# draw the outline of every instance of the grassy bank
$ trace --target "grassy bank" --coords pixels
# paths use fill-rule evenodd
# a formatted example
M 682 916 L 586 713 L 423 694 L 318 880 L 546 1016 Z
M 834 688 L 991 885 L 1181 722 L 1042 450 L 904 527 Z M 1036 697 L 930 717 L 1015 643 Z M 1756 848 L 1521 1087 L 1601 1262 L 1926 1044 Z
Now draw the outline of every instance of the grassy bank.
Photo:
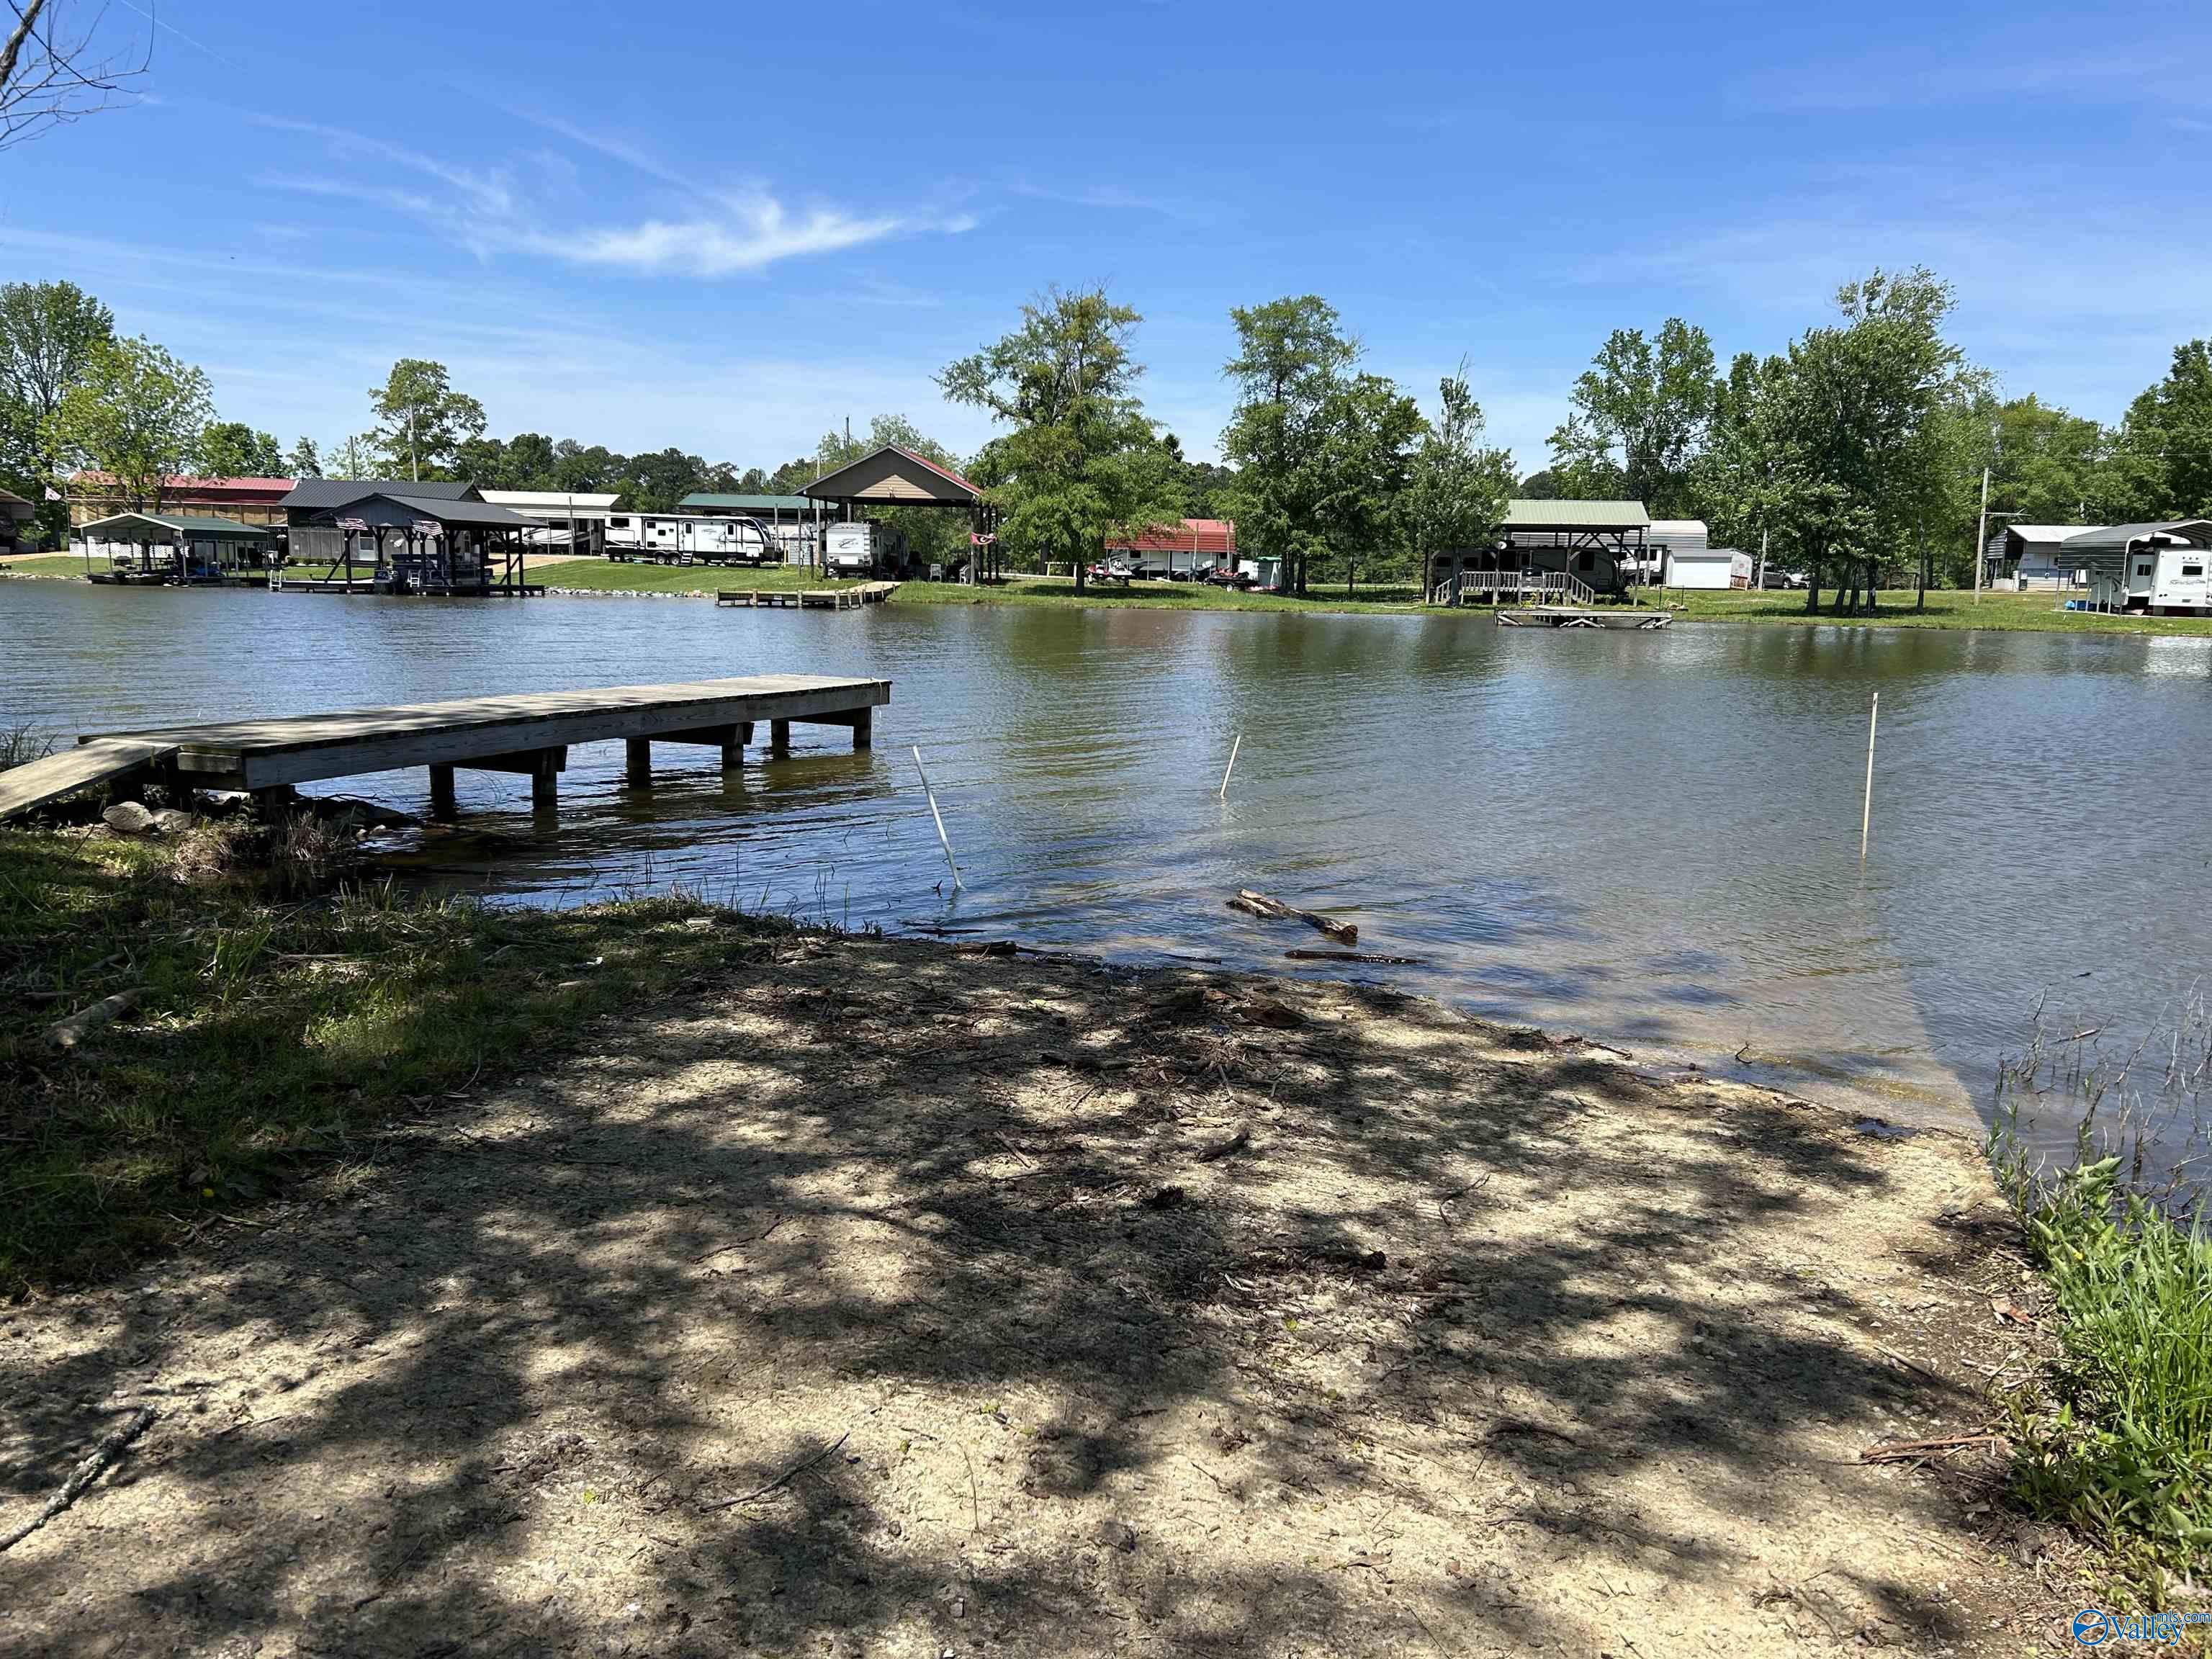
M 528 579 L 556 587 L 605 592 L 713 593 L 721 590 L 790 591 L 829 586 L 823 577 L 805 567 L 740 567 L 675 566 L 592 559 L 532 559 L 528 565 Z
M 1971 592 L 1931 590 L 1923 609 L 1916 609 L 1913 591 L 1883 592 L 1875 615 L 1837 616 L 1832 612 L 1832 592 L 1824 592 L 1822 609 L 1808 616 L 1802 591 L 1690 592 L 1669 589 L 1664 599 L 1682 620 L 1786 625 L 1828 625 L 2106 634 L 2212 636 L 2212 618 L 2119 617 L 2063 611 L 2061 596 L 2048 592 L 1985 592 L 1978 603 Z
M 15 576 L 45 578 L 80 578 L 90 571 L 106 571 L 110 562 L 103 556 L 87 561 L 83 555 L 67 553 L 9 556 L 0 559 L 0 577 Z
M 250 824 L 204 823 L 178 841 L 154 844 L 92 830 L 0 830 L 0 1297 L 87 1276 L 264 1192 L 291 1167 L 343 1157 L 360 1129 L 556 1051 L 579 1020 L 676 986 L 756 925 L 673 902 L 555 913 L 490 912 L 470 903 L 411 902 L 379 886 L 294 898 L 295 849 Z M 138 1007 L 67 1054 L 48 1045 L 48 1025 L 111 994 L 139 990 Z

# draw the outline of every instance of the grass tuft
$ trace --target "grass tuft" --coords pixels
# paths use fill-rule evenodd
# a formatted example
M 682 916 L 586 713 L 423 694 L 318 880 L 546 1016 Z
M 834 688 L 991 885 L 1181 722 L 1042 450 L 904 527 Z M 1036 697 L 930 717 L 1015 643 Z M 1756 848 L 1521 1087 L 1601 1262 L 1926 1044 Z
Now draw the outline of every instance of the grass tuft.
M 380 882 L 320 890 L 337 854 L 325 830 L 222 823 L 159 843 L 88 830 L 0 830 L 0 1298 L 96 1277 L 310 1169 L 356 1155 L 380 1124 L 557 1054 L 592 1017 L 684 992 L 733 955 L 767 950 L 793 927 L 678 898 L 553 912 L 494 910 L 466 901 L 421 899 Z M 46 1045 L 48 1024 L 126 988 L 143 990 L 139 1008 L 64 1055 Z
M 2099 1065 L 2063 1045 L 2053 1054 L 2032 1043 L 2027 1060 L 2005 1068 L 2008 1100 L 1990 1142 L 1997 1176 L 2057 1309 L 2058 1353 L 2039 1374 L 2003 1397 L 2018 1449 L 2013 1470 L 2015 1496 L 2038 1514 L 2078 1526 L 2104 1543 L 2122 1580 L 2161 1607 L 2174 1580 L 2199 1581 L 2212 1565 L 2212 1243 L 2197 1217 L 2201 1195 L 2185 1151 L 2201 1140 L 2200 1099 L 2212 1074 L 2212 1025 L 2201 997 L 2192 997 L 2172 1030 L 2113 1065 Z M 2045 1113 L 2054 1095 L 2070 1102 L 2081 1120 L 2071 1164 L 2054 1170 L 2029 1158 L 2017 1133 L 2023 1103 Z

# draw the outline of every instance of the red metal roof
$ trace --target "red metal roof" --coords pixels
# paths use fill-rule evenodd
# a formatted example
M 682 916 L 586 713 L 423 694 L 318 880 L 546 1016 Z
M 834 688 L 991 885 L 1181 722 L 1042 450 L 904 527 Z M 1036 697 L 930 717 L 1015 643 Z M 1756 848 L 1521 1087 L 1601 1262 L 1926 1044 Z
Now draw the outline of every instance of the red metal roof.
M 208 477 L 176 476 L 165 478 L 162 487 L 164 495 L 189 495 L 210 499 L 220 498 L 280 497 L 295 489 L 295 479 L 271 477 Z M 70 482 L 81 489 L 94 489 L 116 487 L 115 477 L 105 471 L 88 470 L 76 473 Z
M 1164 553 L 1176 551 L 1224 555 L 1235 552 L 1235 527 L 1232 520 L 1184 519 L 1178 526 L 1157 525 L 1137 535 L 1108 538 L 1111 550 Z

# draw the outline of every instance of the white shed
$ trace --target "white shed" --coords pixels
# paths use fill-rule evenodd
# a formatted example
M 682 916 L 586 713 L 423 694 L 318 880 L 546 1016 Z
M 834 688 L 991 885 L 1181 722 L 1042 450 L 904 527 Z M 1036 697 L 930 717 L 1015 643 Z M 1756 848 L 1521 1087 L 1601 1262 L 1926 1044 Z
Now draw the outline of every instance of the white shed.
M 1687 589 L 1725 590 L 1735 585 L 1739 575 L 1747 586 L 1750 571 L 1747 556 L 1727 549 L 1716 549 L 1710 546 L 1708 526 L 1701 520 L 1653 520 L 1648 535 L 1654 550 L 1664 549 L 1657 577 L 1663 586 Z

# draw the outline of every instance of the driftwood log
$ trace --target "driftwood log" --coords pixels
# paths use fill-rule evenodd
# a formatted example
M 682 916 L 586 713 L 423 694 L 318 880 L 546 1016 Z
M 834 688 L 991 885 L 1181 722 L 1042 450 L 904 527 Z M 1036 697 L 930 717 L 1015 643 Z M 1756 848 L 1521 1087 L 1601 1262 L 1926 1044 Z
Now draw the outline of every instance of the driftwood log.
M 65 1053 L 76 1048 L 88 1033 L 130 1012 L 145 994 L 145 988 L 131 988 L 103 999 L 49 1026 L 45 1035 L 47 1046 Z
M 1287 959 L 1313 961 L 1331 961 L 1394 965 L 1421 965 L 1425 959 L 1397 955 L 1349 951 L 1302 949 L 1289 949 L 1283 953 Z
M 1347 946 L 1357 943 L 1358 926 L 1297 908 L 1253 890 L 1245 889 L 1224 902 L 1231 908 L 1265 919 L 1298 921 L 1316 928 L 1331 939 Z

